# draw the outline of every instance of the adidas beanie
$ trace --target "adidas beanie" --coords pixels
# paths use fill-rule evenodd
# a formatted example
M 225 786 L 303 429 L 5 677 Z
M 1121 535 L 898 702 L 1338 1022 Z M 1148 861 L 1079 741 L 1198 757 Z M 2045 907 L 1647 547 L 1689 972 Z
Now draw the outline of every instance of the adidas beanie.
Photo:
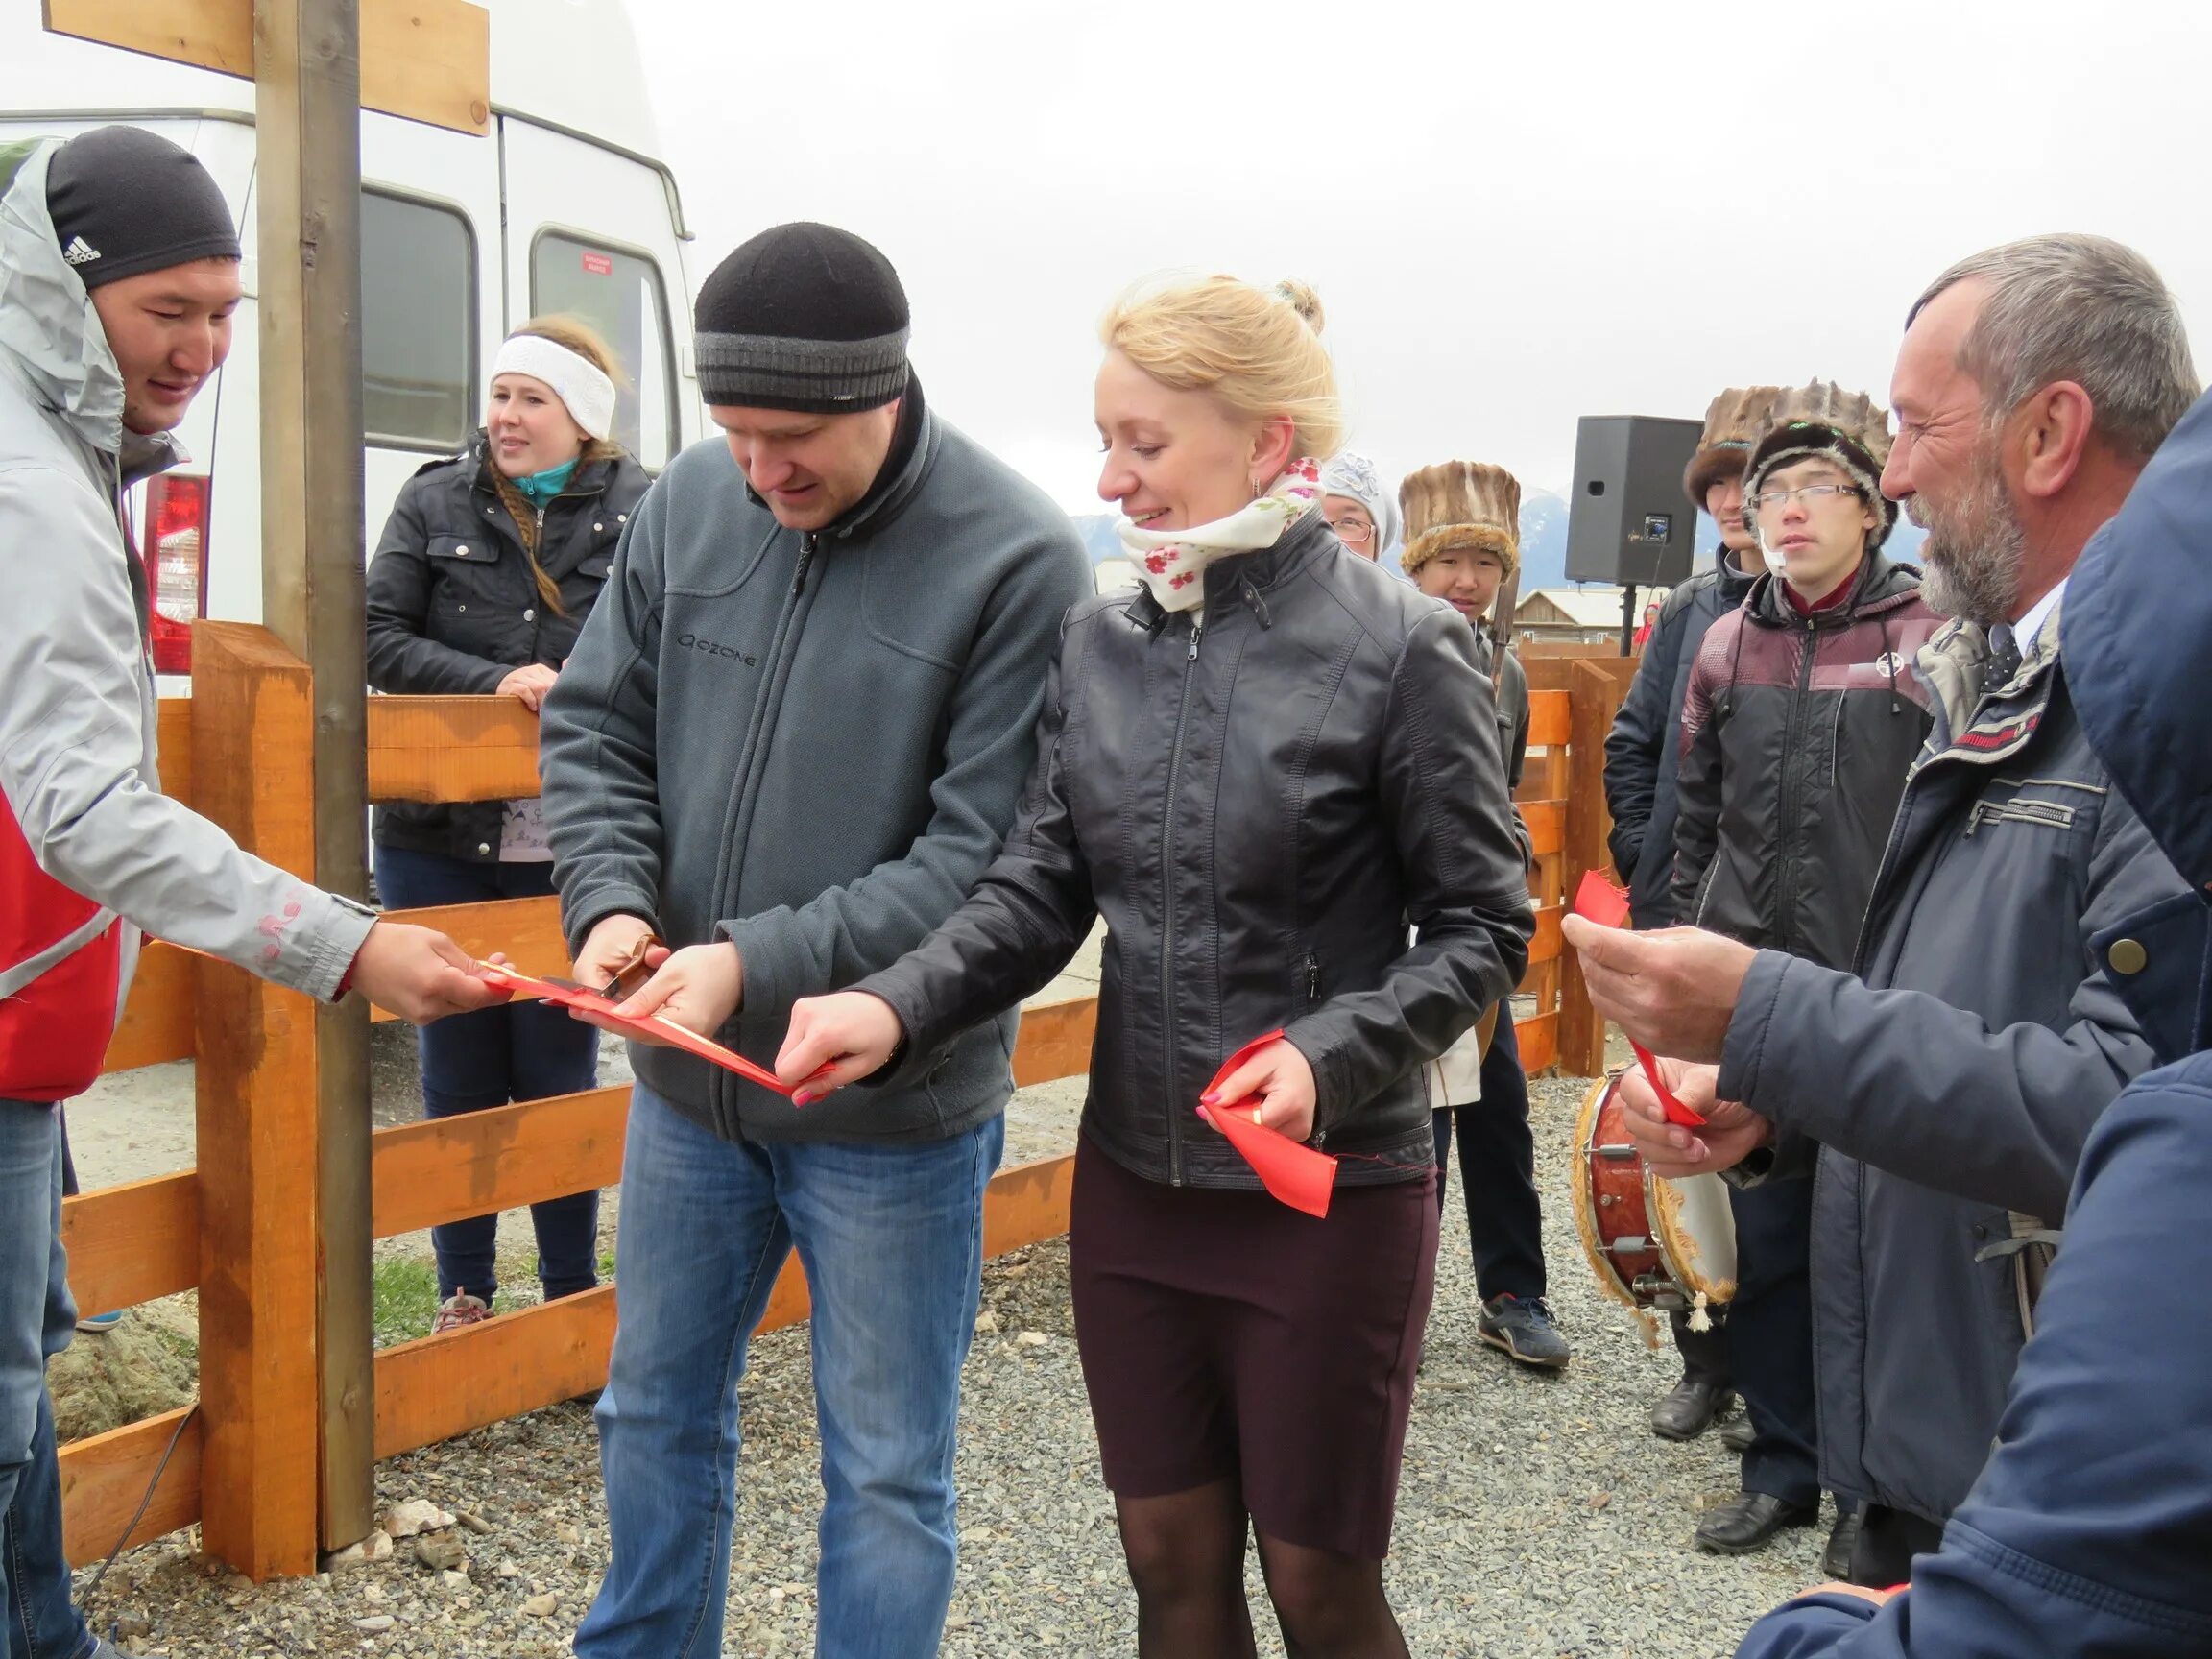
M 52 155 L 47 175 L 47 206 L 60 248 L 88 290 L 129 276 L 209 257 L 239 259 L 243 253 L 231 214 L 217 183 L 194 156 L 169 140 L 140 128 L 114 124 L 87 132 L 66 141 Z

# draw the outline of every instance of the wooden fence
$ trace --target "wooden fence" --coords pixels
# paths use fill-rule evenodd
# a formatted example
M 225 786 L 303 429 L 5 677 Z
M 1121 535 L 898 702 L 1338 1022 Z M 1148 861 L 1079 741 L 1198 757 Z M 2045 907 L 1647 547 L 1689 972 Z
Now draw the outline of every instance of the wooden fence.
M 309 999 L 158 942 L 146 947 L 106 1069 L 196 1058 L 197 1167 L 86 1193 L 63 1204 L 71 1286 L 85 1313 L 199 1291 L 201 1403 L 66 1445 L 60 1455 L 68 1551 L 81 1562 L 113 1549 L 174 1439 L 176 1449 L 129 1541 L 139 1542 L 200 1521 L 204 1550 L 254 1577 L 314 1571 L 320 1535 L 320 1438 L 327 1411 L 318 1325 L 316 1022 Z M 160 707 L 163 784 L 274 864 L 303 872 L 312 858 L 311 690 L 306 667 L 258 627 L 207 622 L 195 630 L 194 695 Z M 372 1232 L 379 1238 L 619 1181 L 628 1090 L 613 1088 L 376 1131 L 372 1145 Z M 1531 756 L 1521 793 L 1537 857 L 1538 926 L 1527 983 L 1538 1011 L 1519 1024 L 1525 1065 L 1593 1074 L 1602 1064 L 1602 1040 L 1559 944 L 1560 902 L 1585 868 L 1604 863 L 1600 741 L 1619 698 L 1617 665 L 1532 661 Z M 377 1352 L 372 1369 L 376 1459 L 571 1397 L 604 1382 L 614 1319 L 613 1286 Z M 367 758 L 370 799 L 454 802 L 535 795 L 537 721 L 511 699 L 372 699 Z M 569 967 L 553 899 L 397 912 L 447 932 L 475 955 L 503 950 L 528 974 L 560 974 Z M 995 1255 L 1065 1232 L 1072 1159 L 1063 1156 L 1001 1170 L 986 1194 L 985 1251 Z M 1096 1001 L 1087 996 L 1025 1009 L 1012 1068 L 1021 1086 L 1086 1070 Z M 795 1257 L 775 1288 L 762 1330 L 805 1317 L 806 1292 Z

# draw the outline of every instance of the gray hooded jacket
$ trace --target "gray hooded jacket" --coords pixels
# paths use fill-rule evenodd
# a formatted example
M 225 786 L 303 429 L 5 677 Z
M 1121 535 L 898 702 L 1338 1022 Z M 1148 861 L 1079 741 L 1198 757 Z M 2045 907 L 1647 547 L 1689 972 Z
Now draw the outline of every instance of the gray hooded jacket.
M 147 641 L 147 586 L 120 517 L 124 489 L 183 459 L 168 435 L 135 436 L 122 427 L 123 384 L 89 295 L 61 255 L 45 204 L 50 144 L 0 151 L 0 555 L 9 601 L 0 614 L 0 1099 L 65 1099 L 95 1077 L 131 978 L 141 927 L 324 999 L 333 996 L 373 919 L 238 849 L 220 829 L 160 793 L 156 760 L 156 707 Z M 67 1009 L 96 988 L 114 1004 L 62 1029 L 35 990 L 79 959 Z

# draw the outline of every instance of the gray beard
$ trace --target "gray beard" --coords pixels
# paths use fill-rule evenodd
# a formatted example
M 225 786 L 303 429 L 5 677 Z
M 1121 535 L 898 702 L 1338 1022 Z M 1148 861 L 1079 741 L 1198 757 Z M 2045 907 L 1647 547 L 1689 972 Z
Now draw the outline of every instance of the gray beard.
M 1936 511 L 1918 493 L 1906 504 L 1909 517 L 1929 534 L 1920 553 L 1925 568 L 1921 596 L 1933 610 L 1987 627 L 2011 618 L 2018 605 L 2026 538 L 1992 453 L 1985 450 L 1976 459 L 1974 479 L 1964 498 L 1954 508 Z

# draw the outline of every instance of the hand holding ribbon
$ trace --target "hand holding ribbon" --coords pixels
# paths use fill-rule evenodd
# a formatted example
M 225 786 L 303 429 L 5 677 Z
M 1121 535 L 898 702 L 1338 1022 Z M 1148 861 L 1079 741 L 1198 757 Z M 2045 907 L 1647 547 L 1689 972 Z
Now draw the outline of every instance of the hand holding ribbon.
M 1574 913 L 1599 926 L 1618 929 L 1628 920 L 1628 897 L 1596 870 L 1586 871 L 1575 899 Z M 1666 1084 L 1654 1054 L 1631 1038 L 1631 1046 L 1651 1088 L 1665 1111 L 1668 1121 L 1685 1127 L 1702 1126 L 1706 1118 L 1682 1103 Z

